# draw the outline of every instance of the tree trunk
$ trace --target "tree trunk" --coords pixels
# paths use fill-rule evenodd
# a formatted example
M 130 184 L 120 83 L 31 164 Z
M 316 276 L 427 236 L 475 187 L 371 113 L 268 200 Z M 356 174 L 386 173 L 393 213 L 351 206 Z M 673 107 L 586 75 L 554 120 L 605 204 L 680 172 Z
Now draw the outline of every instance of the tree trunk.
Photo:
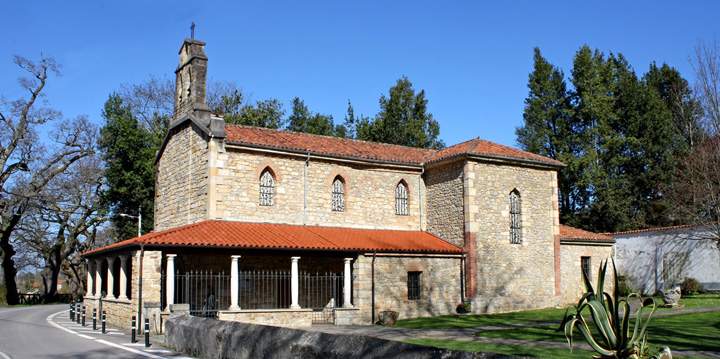
M 16 281 L 16 270 L 14 261 L 12 258 L 16 252 L 10 242 L 10 232 L 8 231 L 3 233 L 0 239 L 0 248 L 3 256 L 1 265 L 3 270 L 4 281 L 6 289 L 6 301 L 8 305 L 15 305 L 19 304 L 19 298 Z
M 50 281 L 46 295 L 45 301 L 50 302 L 56 299 L 59 275 L 61 268 L 62 261 L 60 249 L 55 247 L 51 253 L 51 258 L 48 259 L 47 264 L 48 268 L 50 272 Z
M 6 301 L 8 305 L 15 305 L 19 304 L 19 296 L 17 288 L 16 277 L 17 271 L 13 257 L 16 253 L 10 241 L 11 234 L 19 222 L 21 217 L 21 214 L 14 214 L 9 218 L 8 223 L 2 230 L 0 233 L 0 250 L 3 256 L 1 265 L 3 270 L 4 280 L 6 288 Z

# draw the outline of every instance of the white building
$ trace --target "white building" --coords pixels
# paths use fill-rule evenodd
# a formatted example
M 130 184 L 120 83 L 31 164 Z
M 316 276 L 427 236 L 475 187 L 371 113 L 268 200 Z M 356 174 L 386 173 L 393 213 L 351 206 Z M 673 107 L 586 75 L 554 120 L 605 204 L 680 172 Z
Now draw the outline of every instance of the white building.
M 707 229 L 697 226 L 675 226 L 613 233 L 616 243 L 615 259 L 618 269 L 618 274 L 627 276 L 633 289 L 646 294 L 653 294 L 659 290 L 666 289 L 674 285 L 679 284 L 687 277 L 693 278 L 699 281 L 706 290 L 720 290 L 720 251 L 715 242 L 707 239 Z

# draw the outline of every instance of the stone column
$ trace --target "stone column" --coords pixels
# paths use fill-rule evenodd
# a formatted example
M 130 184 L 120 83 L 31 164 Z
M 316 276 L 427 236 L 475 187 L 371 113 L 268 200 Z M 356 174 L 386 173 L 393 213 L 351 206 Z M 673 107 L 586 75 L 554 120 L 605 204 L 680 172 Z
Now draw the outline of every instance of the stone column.
M 343 308 L 352 308 L 353 306 L 351 300 L 352 295 L 351 287 L 351 283 L 352 279 L 351 274 L 351 264 L 352 258 L 344 258 L 344 263 L 343 286 Z
M 127 269 L 127 263 L 128 255 L 120 255 L 119 258 L 121 263 L 119 277 L 120 275 L 119 286 L 119 300 L 126 300 L 128 299 L 126 291 L 127 285 L 128 276 Z
M 92 262 L 90 260 L 86 260 L 86 296 L 88 297 L 92 297 L 93 293 L 93 282 L 92 282 L 94 275 Z
M 102 284 L 102 259 L 96 259 L 95 262 L 95 271 L 94 269 L 95 279 L 93 284 L 94 286 L 94 296 L 97 298 L 101 298 Z
M 298 303 L 299 293 L 299 275 L 298 262 L 301 257 L 291 257 L 291 302 L 290 309 L 299 309 L 300 307 Z
M 231 292 L 230 305 L 229 310 L 239 310 L 240 308 L 238 301 L 239 297 L 239 273 L 238 264 L 240 255 L 231 255 L 231 266 L 230 270 L 231 280 L 230 286 Z
M 115 279 L 113 270 L 115 257 L 111 256 L 112 257 L 107 257 L 108 268 L 107 275 L 107 293 L 105 297 L 106 298 L 116 299 L 115 295 L 114 294 L 114 281 Z
M 174 304 L 174 289 L 175 279 L 175 261 L 176 254 L 167 254 L 166 257 L 166 309 L 169 310 L 170 306 Z

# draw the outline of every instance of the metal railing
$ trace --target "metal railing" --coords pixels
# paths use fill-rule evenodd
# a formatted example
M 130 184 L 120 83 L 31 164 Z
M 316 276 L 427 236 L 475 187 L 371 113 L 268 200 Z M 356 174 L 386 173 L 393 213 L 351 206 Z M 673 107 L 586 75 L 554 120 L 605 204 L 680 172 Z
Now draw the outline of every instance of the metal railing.
M 203 271 L 201 270 L 175 274 L 174 303 L 182 303 L 189 304 L 190 315 L 213 318 L 217 316 L 218 310 L 226 310 L 230 304 L 230 288 L 231 280 L 230 275 L 223 272 Z M 291 275 L 290 271 L 266 270 L 251 270 L 238 272 L 238 305 L 244 309 L 274 309 L 289 308 L 291 301 Z M 332 323 L 334 319 L 334 308 L 343 305 L 342 297 L 343 274 L 330 272 L 324 273 L 300 272 L 299 277 L 299 306 L 314 309 L 313 323 Z M 163 287 L 163 301 L 165 296 Z M 165 283 L 165 275 L 162 282 Z

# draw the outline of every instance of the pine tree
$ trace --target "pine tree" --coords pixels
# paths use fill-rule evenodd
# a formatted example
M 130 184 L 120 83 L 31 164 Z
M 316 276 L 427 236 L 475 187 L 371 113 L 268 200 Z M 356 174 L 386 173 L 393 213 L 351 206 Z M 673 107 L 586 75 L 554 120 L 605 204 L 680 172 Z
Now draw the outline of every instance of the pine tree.
M 301 132 L 320 135 L 333 136 L 336 134 L 336 129 L 333 123 L 332 116 L 316 113 L 312 113 L 305 104 L 299 97 L 295 97 L 292 102 L 293 102 L 292 112 L 288 119 L 288 125 L 287 129 L 291 131 Z
M 411 82 L 406 77 L 402 77 L 390 88 L 388 96 L 382 95 L 379 101 L 381 110 L 373 120 L 366 119 L 356 120 L 356 131 L 358 139 L 416 147 L 429 148 L 441 148 L 445 145 L 439 138 L 439 124 L 427 110 L 427 101 L 424 90 L 422 90 L 416 94 Z

